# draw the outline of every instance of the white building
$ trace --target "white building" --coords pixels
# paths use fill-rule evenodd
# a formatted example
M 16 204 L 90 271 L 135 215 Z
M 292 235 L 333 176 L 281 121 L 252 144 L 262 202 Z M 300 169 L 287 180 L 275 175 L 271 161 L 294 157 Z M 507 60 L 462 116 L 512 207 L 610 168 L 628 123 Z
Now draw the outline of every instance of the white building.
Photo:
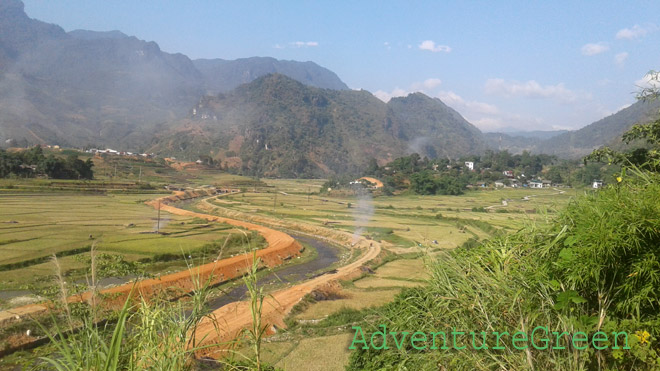
M 473 169 L 474 171 L 474 162 L 468 161 L 467 162 L 466 160 L 465 165 L 468 169 L 472 171 Z
M 529 187 L 532 188 L 543 188 L 543 185 L 542 181 L 538 180 L 533 180 L 529 182 Z

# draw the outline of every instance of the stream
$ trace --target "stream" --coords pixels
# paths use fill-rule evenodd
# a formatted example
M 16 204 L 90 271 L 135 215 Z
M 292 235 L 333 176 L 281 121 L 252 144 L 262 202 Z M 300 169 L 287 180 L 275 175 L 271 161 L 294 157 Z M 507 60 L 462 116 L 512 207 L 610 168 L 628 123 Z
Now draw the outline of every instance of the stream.
M 257 286 L 266 286 L 281 283 L 295 283 L 310 277 L 311 274 L 319 271 L 330 266 L 339 260 L 339 249 L 326 242 L 311 237 L 298 235 L 288 233 L 293 237 L 300 242 L 311 246 L 317 250 L 317 257 L 310 261 L 305 263 L 292 265 L 267 274 L 258 280 Z M 247 287 L 243 284 L 238 286 L 230 288 L 224 295 L 213 299 L 208 302 L 209 309 L 214 310 L 232 302 L 239 301 L 246 299 Z

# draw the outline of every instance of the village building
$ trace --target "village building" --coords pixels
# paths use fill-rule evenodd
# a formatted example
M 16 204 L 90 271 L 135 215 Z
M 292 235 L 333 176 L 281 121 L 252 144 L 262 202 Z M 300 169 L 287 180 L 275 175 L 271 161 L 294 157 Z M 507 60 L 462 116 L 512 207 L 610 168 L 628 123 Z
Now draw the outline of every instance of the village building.
M 529 183 L 529 187 L 532 188 L 543 188 L 543 182 L 540 180 L 531 180 Z

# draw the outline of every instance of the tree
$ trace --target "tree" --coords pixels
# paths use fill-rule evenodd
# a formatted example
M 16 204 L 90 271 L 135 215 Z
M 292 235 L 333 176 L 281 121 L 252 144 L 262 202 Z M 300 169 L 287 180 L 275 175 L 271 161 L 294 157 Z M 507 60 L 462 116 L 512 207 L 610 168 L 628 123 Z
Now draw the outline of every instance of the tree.
M 548 170 L 547 177 L 552 183 L 561 183 L 563 182 L 562 171 L 559 166 L 553 166 Z
M 639 148 L 626 152 L 618 152 L 606 147 L 595 150 L 583 160 L 585 163 L 590 162 L 602 162 L 610 164 L 617 164 L 623 167 L 636 167 L 645 170 L 655 172 L 660 172 L 660 111 L 656 120 L 647 124 L 638 124 L 634 125 L 622 135 L 622 141 L 627 144 L 637 140 L 645 140 L 652 148 L 648 150 L 643 148 Z M 639 100 L 646 101 L 658 99 L 660 96 L 660 72 L 656 71 L 650 71 L 647 75 L 649 78 L 650 83 L 648 87 L 643 88 L 637 96 Z

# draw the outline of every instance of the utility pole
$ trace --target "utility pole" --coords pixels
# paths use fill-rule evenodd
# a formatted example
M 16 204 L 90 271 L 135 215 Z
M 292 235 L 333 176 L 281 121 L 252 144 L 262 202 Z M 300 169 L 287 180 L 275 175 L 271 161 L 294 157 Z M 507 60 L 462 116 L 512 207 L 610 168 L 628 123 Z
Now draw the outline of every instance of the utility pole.
M 115 162 L 114 172 L 114 176 L 116 179 L 117 175 L 117 165 Z
M 139 182 L 141 182 L 141 175 L 142 171 L 141 170 L 141 165 L 139 168 Z
M 161 201 L 159 199 L 158 204 L 157 225 L 157 229 L 156 233 L 159 234 L 160 218 Z
M 274 194 L 274 200 L 273 207 L 275 210 L 276 206 L 277 198 L 277 193 Z

